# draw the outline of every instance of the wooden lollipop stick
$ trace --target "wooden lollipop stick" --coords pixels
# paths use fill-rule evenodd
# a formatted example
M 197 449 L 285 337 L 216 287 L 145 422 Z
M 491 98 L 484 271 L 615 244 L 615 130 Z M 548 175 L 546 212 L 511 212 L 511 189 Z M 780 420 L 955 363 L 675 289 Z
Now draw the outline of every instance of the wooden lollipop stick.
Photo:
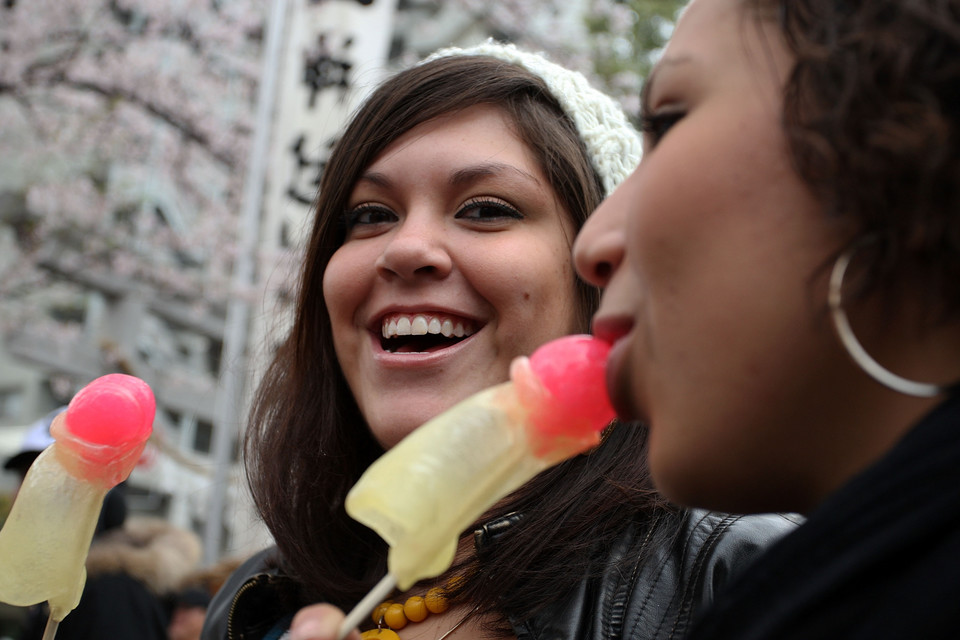
M 54 619 L 51 613 L 51 615 L 48 619 L 42 638 L 42 640 L 54 640 L 59 625 L 59 621 Z

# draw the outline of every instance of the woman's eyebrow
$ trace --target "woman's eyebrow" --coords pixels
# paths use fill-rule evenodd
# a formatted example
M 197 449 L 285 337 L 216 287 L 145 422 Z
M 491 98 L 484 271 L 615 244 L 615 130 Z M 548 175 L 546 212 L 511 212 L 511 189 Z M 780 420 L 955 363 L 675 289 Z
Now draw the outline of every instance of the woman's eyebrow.
M 511 164 L 491 162 L 467 167 L 458 170 L 452 173 L 450 179 L 450 184 L 457 185 L 472 182 L 480 178 L 489 177 L 500 176 L 507 172 L 516 174 L 525 179 L 539 183 L 539 180 L 533 175 Z
M 383 173 L 375 171 L 367 171 L 357 178 L 357 183 L 365 181 L 380 187 L 388 187 L 392 183 L 389 177 Z

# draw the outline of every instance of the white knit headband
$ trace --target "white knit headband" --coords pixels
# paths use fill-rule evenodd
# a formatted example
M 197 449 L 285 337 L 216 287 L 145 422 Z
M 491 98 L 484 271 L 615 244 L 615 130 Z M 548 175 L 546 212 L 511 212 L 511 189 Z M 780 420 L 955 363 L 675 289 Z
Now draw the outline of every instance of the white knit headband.
M 543 79 L 551 93 L 574 123 L 581 138 L 584 142 L 595 170 L 601 178 L 607 196 L 638 166 L 641 155 L 641 142 L 639 134 L 629 122 L 621 107 L 609 96 L 593 88 L 582 74 L 551 62 L 540 54 L 522 51 L 512 44 L 498 43 L 491 39 L 482 44 L 467 48 L 449 47 L 437 51 L 422 61 L 425 63 L 438 58 L 454 56 L 489 56 L 518 65 Z

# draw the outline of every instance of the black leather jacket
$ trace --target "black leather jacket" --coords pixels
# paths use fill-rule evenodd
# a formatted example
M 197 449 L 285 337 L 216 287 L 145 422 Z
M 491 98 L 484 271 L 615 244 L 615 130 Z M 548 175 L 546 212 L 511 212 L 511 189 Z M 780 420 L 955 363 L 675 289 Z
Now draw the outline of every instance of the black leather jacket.
M 627 638 L 641 640 L 684 638 L 692 620 L 732 576 L 753 560 L 765 547 L 794 528 L 801 518 L 788 515 L 732 516 L 690 509 L 661 519 L 659 526 L 674 528 L 674 532 L 654 531 L 640 525 L 627 528 L 609 551 L 603 571 L 580 582 L 572 591 L 554 601 L 537 617 L 524 621 L 510 620 L 519 640 L 575 639 L 579 640 Z M 278 622 L 288 618 L 297 610 L 297 585 L 273 569 L 268 559 L 272 549 L 254 556 L 232 575 L 209 607 L 201 640 L 259 640 Z M 478 536 L 485 552 L 495 552 L 496 534 Z M 496 532 L 512 523 L 506 520 L 487 525 L 487 531 Z M 667 542 L 650 546 L 654 540 Z

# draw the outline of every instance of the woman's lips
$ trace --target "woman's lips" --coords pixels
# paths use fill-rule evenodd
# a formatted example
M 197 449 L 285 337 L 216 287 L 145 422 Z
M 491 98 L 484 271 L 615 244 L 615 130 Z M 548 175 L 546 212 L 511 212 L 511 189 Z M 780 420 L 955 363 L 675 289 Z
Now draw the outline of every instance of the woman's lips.
M 628 358 L 630 345 L 629 336 L 617 340 L 613 345 L 609 353 L 606 369 L 606 385 L 611 404 L 619 417 L 624 420 L 632 420 L 640 418 L 634 412 L 635 404 L 632 397 L 629 381 L 629 362 Z
M 635 409 L 636 405 L 632 396 L 629 353 L 632 342 L 631 337 L 635 325 L 631 316 L 605 316 L 595 318 L 592 325 L 592 331 L 595 336 L 611 344 L 611 348 L 606 367 L 606 387 L 612 405 L 621 419 L 630 420 L 639 418 Z

